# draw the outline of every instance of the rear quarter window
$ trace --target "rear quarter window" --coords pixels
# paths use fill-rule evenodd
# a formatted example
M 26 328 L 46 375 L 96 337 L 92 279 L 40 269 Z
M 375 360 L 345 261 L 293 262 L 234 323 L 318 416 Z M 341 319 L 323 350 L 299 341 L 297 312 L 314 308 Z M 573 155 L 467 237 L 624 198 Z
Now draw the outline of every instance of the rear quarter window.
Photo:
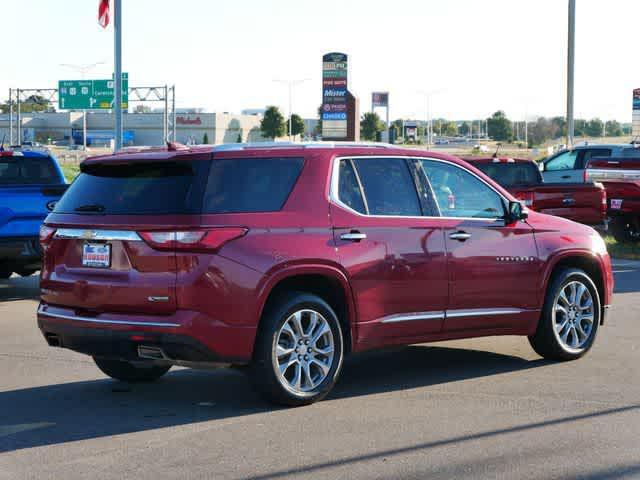
M 541 176 L 537 166 L 532 163 L 524 163 L 520 162 L 508 163 L 482 163 L 479 162 L 471 164 L 504 187 L 510 187 L 526 185 L 536 185 L 541 183 Z
M 304 161 L 302 158 L 257 158 L 215 159 L 212 162 L 205 191 L 202 212 L 209 214 L 234 213 L 269 212 L 278 211 L 282 209 L 293 188 L 302 169 Z

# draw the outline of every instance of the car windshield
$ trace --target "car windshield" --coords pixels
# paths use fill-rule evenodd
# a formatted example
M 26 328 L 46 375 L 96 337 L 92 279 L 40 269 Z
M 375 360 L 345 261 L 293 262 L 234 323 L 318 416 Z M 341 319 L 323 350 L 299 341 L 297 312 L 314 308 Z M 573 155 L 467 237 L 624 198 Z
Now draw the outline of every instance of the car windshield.
M 34 158 L 28 158 L 20 156 L 12 156 L 8 157 L 0 158 L 0 186 L 37 185 L 46 185 L 59 184 L 61 180 L 52 160 L 50 157 Z
M 519 162 L 511 163 L 475 163 L 474 165 L 484 173 L 504 187 L 510 187 L 526 185 L 533 185 L 541 183 L 541 179 L 539 171 L 535 164 L 528 162 Z

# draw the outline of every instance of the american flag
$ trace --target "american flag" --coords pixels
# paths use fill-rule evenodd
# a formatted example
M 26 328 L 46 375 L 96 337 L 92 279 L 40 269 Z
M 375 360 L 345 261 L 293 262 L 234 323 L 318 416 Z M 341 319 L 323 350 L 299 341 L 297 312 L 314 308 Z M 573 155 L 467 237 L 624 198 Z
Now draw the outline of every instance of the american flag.
M 103 28 L 107 27 L 110 21 L 110 0 L 100 0 L 98 14 L 98 22 Z

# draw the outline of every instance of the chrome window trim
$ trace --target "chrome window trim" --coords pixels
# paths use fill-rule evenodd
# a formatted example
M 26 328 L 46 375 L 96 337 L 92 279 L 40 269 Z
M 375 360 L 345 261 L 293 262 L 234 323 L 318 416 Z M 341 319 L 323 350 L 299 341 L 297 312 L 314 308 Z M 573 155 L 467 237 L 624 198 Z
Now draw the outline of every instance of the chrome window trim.
M 391 323 L 395 323 L 420 320 L 440 320 L 450 318 L 458 318 L 478 316 L 513 315 L 530 312 L 538 312 L 540 309 L 531 309 L 509 308 L 501 307 L 497 308 L 461 309 L 453 310 L 423 312 L 417 312 L 397 314 L 393 314 L 376 319 L 376 321 L 384 324 Z
M 75 321 L 98 324 L 127 325 L 134 326 L 163 327 L 180 327 L 181 325 L 176 323 L 152 322 L 142 322 L 118 320 L 107 320 L 71 315 L 60 314 L 48 312 L 43 308 L 45 307 L 41 305 L 38 310 L 38 314 L 40 315 L 67 320 Z
M 458 168 L 472 175 L 493 191 L 508 205 L 509 201 L 502 194 L 476 174 L 462 166 L 446 160 L 422 156 L 374 155 L 363 155 L 343 156 L 334 157 L 331 172 L 329 194 L 329 201 L 357 216 L 372 218 L 395 218 L 418 219 L 432 219 L 437 218 L 451 220 L 467 220 L 487 222 L 504 222 L 504 219 L 500 218 L 457 217 L 439 216 L 427 216 L 379 215 L 363 214 L 358 212 L 342 202 L 339 198 L 338 194 L 339 190 L 339 162 L 344 159 L 347 160 L 376 158 L 374 159 L 387 158 L 398 158 L 407 160 L 428 160 L 447 164 Z
M 98 240 L 107 241 L 143 241 L 136 231 L 116 230 L 92 229 L 59 228 L 53 238 L 68 239 Z
M 640 170 L 622 169 L 610 169 L 588 168 L 587 171 L 588 180 L 592 181 L 609 180 L 635 180 L 640 179 Z
M 445 311 L 433 311 L 431 312 L 420 312 L 404 314 L 396 314 L 385 316 L 377 320 L 382 323 L 394 323 L 410 321 L 421 320 L 440 320 L 445 318 Z

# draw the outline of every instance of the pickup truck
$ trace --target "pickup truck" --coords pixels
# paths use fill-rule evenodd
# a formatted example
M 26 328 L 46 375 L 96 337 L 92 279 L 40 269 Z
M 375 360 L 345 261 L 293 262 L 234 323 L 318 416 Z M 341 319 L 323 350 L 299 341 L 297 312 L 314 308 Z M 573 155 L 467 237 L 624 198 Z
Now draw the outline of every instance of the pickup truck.
M 626 242 L 640 242 L 640 150 L 634 149 L 635 156 L 630 155 L 615 157 L 594 158 L 588 163 L 585 177 L 589 180 L 602 182 L 607 191 L 608 201 L 608 214 L 610 218 L 611 231 L 617 241 Z
M 476 158 L 470 157 L 464 159 L 501 185 L 532 210 L 569 219 L 581 223 L 594 226 L 604 224 L 607 216 L 607 197 L 604 187 L 598 183 L 545 183 L 536 162 L 524 159 L 502 158 Z
M 54 158 L 47 153 L 35 151 L 6 150 L 0 149 L 0 279 L 7 279 L 14 272 L 22 276 L 31 275 L 40 268 L 42 252 L 39 242 L 39 229 L 45 218 L 67 188 L 63 173 Z

